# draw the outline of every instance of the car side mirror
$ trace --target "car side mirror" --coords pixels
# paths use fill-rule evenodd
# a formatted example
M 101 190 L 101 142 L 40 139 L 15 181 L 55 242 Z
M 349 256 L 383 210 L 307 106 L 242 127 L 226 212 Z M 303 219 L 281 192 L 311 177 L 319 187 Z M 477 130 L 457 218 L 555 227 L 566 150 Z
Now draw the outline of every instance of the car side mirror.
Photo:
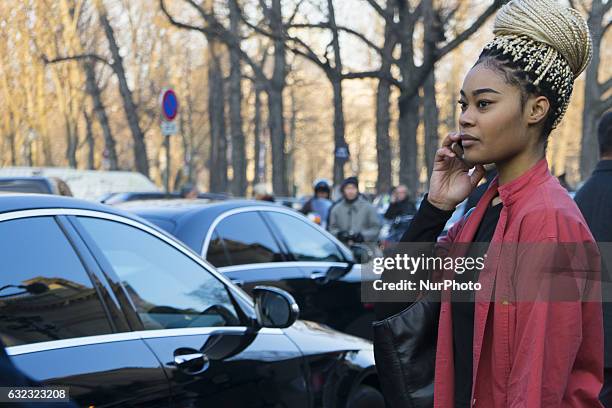
M 298 319 L 299 313 L 299 306 L 291 295 L 283 290 L 278 288 L 266 286 L 256 286 L 253 290 L 257 320 L 259 326 L 269 328 L 286 328 L 292 325 Z
M 362 244 L 353 244 L 350 248 L 354 258 L 355 262 L 361 264 L 365 264 L 369 262 L 374 258 L 374 254 L 372 250 L 366 245 Z

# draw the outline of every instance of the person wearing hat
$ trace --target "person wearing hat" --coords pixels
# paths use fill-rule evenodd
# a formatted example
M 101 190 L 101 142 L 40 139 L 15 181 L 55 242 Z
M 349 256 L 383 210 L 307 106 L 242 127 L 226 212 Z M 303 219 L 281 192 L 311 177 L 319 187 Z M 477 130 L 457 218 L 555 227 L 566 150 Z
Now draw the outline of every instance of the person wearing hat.
M 381 228 L 381 222 L 374 206 L 361 196 L 359 192 L 358 181 L 356 177 L 349 177 L 342 182 L 341 187 L 342 199 L 335 204 L 331 209 L 329 214 L 328 227 L 329 232 L 334 235 L 343 242 L 350 244 L 363 242 L 370 243 L 377 241 L 378 235 Z
M 300 211 L 301 212 L 306 215 L 313 214 L 318 217 L 318 223 L 325 229 L 329 215 L 329 211 L 333 204 L 330 199 L 331 189 L 329 181 L 325 179 L 316 179 L 313 185 L 314 194 L 304 205 Z

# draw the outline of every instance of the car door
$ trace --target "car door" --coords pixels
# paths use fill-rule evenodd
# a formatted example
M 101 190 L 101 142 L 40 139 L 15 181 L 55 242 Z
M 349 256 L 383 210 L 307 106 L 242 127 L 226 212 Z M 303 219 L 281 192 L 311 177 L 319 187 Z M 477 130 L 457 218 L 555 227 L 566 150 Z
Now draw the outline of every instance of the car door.
M 139 334 L 158 357 L 171 384 L 173 404 L 180 407 L 250 407 L 277 406 L 308 407 L 310 402 L 301 353 L 295 344 L 279 329 L 262 329 L 255 332 L 247 322 L 249 297 L 229 289 L 224 281 L 207 269 L 187 250 L 148 227 L 136 224 L 130 225 L 114 220 L 85 217 L 79 217 L 76 224 L 104 270 L 121 285 L 131 300 L 134 309 L 127 312 L 136 314 L 142 325 Z
M 279 243 L 258 211 L 250 209 L 227 213 L 216 220 L 208 247 L 205 251 L 205 259 L 218 267 L 219 271 L 249 292 L 257 285 L 270 285 L 278 287 L 292 294 L 301 307 L 305 300 L 302 296 L 304 285 L 308 284 L 306 275 L 299 266 L 289 260 L 283 252 Z
M 299 214 L 271 210 L 261 211 L 273 228 L 288 251 L 293 260 L 299 264 L 305 275 L 309 278 L 302 287 L 303 292 L 301 296 L 304 300 L 304 308 L 303 318 L 324 323 L 340 331 L 366 338 L 371 338 L 370 324 L 374 318 L 373 311 L 361 302 L 361 275 L 358 267 L 349 263 L 337 243 L 332 240 L 325 232 L 311 224 Z M 332 268 L 341 276 L 335 279 L 327 279 Z
M 102 301 L 104 288 L 94 283 L 100 278 L 89 267 L 83 254 L 76 252 L 80 242 L 69 239 L 58 218 L 51 215 L 37 216 L 41 211 L 29 211 L 30 216 L 7 214 L 0 215 L 0 318 L 0 336 L 16 366 L 29 377 L 45 384 L 69 387 L 69 396 L 81 406 L 130 407 L 168 407 L 170 400 L 169 385 L 159 362 L 142 339 L 120 331 L 126 328 L 114 321 L 112 309 Z M 48 214 L 54 210 L 44 210 Z

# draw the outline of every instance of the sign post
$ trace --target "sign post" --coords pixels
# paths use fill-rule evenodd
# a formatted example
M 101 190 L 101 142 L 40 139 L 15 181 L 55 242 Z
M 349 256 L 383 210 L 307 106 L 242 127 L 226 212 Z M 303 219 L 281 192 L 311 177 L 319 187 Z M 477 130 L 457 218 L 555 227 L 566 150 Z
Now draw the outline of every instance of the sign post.
M 160 103 L 162 120 L 161 121 L 161 130 L 162 134 L 165 138 L 164 142 L 166 153 L 166 159 L 165 184 L 166 194 L 170 194 L 170 136 L 176 134 L 178 129 L 175 120 L 178 114 L 178 100 L 174 91 L 169 88 L 164 88 L 160 95 Z

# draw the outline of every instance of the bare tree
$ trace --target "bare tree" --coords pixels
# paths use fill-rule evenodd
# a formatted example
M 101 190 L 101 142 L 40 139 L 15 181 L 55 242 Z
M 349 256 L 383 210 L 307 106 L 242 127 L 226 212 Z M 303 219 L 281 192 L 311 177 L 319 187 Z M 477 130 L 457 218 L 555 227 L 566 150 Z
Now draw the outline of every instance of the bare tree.
M 93 61 L 89 60 L 86 60 L 81 63 L 86 75 L 86 92 L 90 95 L 93 105 L 93 109 L 99 124 L 101 128 L 105 144 L 105 154 L 108 161 L 109 170 L 119 170 L 116 148 L 116 143 L 112 133 L 107 113 L 102 98 L 102 93 L 97 80 Z
M 235 48 L 229 48 L 230 60 L 229 91 L 229 119 L 231 137 L 232 151 L 232 162 L 233 176 L 231 186 L 232 193 L 237 196 L 245 196 L 247 187 L 246 168 L 246 153 L 245 138 L 243 130 L 242 109 L 242 61 L 239 54 Z M 228 4 L 230 21 L 230 30 L 236 38 L 241 38 L 241 34 L 240 30 L 241 20 L 240 10 L 237 0 L 228 0 Z
M 133 147 L 135 166 L 138 171 L 146 176 L 149 176 L 149 166 L 144 135 L 140 126 L 137 108 L 134 102 L 131 90 L 129 88 L 122 58 L 113 28 L 110 22 L 106 8 L 102 0 L 96 0 L 96 5 L 100 21 L 107 39 L 112 59 L 111 66 L 116 75 L 127 121 L 131 131 L 133 140 Z
M 286 59 L 286 47 L 283 38 L 283 14 L 280 0 L 271 0 L 270 6 L 263 0 L 259 2 L 267 28 L 274 38 L 273 45 L 273 61 L 272 74 L 269 78 L 258 63 L 241 48 L 239 39 L 219 21 L 215 15 L 193 0 L 183 0 L 183 3 L 188 5 L 196 11 L 204 21 L 204 25 L 198 26 L 180 21 L 171 15 L 166 6 L 164 0 L 160 0 L 159 4 L 163 12 L 172 24 L 180 28 L 198 31 L 211 36 L 222 42 L 228 47 L 235 50 L 243 61 L 250 67 L 257 81 L 261 83 L 268 96 L 268 125 L 272 147 L 273 189 L 275 194 L 286 195 L 288 191 L 286 172 L 286 135 L 284 119 L 283 91 L 286 85 L 287 68 Z M 244 14 L 240 13 L 244 22 Z
M 87 168 L 91 170 L 95 170 L 95 142 L 93 130 L 93 121 L 91 115 L 88 114 L 86 109 L 82 109 L 83 118 L 84 118 L 86 126 L 86 137 L 85 139 L 88 147 L 87 162 Z
M 397 37 L 397 41 L 400 47 L 400 58 L 392 61 L 399 69 L 400 77 L 392 83 L 400 89 L 400 95 L 397 102 L 399 110 L 398 128 L 400 143 L 400 182 L 407 185 L 414 192 L 418 187 L 417 150 L 416 133 L 420 121 L 419 112 L 421 101 L 418 90 L 423 87 L 438 61 L 475 33 L 507 0 L 496 0 L 480 14 L 468 28 L 460 33 L 451 40 L 439 45 L 435 39 L 440 38 L 437 30 L 429 32 L 432 15 L 439 19 L 443 31 L 452 22 L 455 9 L 451 9 L 442 18 L 442 10 L 434 11 L 432 0 L 422 0 L 415 4 L 405 0 L 389 0 L 384 9 L 376 0 L 366 0 L 385 20 L 385 24 Z M 424 47 L 422 62 L 418 65 L 415 51 L 414 36 L 417 23 L 425 21 L 425 42 L 430 45 Z M 384 112 L 385 103 L 383 99 L 387 93 L 383 85 L 383 94 L 376 103 L 382 107 L 376 121 L 380 123 L 380 132 L 384 131 Z M 371 76 L 386 79 L 384 61 L 381 70 Z M 389 2 L 395 5 L 394 17 L 390 18 L 391 12 Z M 377 132 L 378 142 L 389 136 Z M 378 160 L 384 165 L 390 159 L 383 157 Z M 391 180 L 381 180 L 378 185 L 386 185 Z M 380 149 L 379 154 L 385 154 L 386 149 Z M 381 56 L 389 59 L 388 53 Z M 429 97 L 429 103 L 433 100 Z
M 209 116 L 211 140 L 209 166 L 209 172 L 210 178 L 209 187 L 211 192 L 223 192 L 227 191 L 228 180 L 227 169 L 227 142 L 224 107 L 225 107 L 225 96 L 224 81 L 219 50 L 221 46 L 216 38 L 212 37 L 209 40 L 208 52 L 209 54 L 208 77 L 209 92 L 208 103 L 208 112 Z
M 110 61 L 106 58 L 94 53 L 85 53 L 76 55 L 60 56 L 53 58 L 48 58 L 45 54 L 42 57 L 45 63 L 52 64 L 65 61 L 74 60 L 87 61 L 89 60 L 101 62 L 111 67 L 117 78 L 119 90 L 122 100 L 124 110 L 132 136 L 133 142 L 133 149 L 135 166 L 138 171 L 147 176 L 149 175 L 149 167 L 145 142 L 144 138 L 144 134 L 140 126 L 137 108 L 134 102 L 131 90 L 129 88 L 122 58 L 116 38 L 114 30 L 110 22 L 106 8 L 102 0 L 94 0 L 99 20 L 104 32 L 112 59 Z M 108 155 L 112 154 L 109 149 Z
M 612 19 L 605 20 L 604 16 L 609 12 L 612 5 L 612 1 L 593 0 L 590 10 L 584 10 L 588 15 L 587 21 L 593 41 L 593 58 L 586 70 L 582 127 L 582 136 L 580 160 L 580 174 L 582 179 L 588 177 L 595 166 L 598 156 L 598 146 L 596 134 L 597 123 L 601 115 L 606 111 L 612 108 L 612 95 L 605 96 L 612 87 L 612 77 L 600 82 L 598 77 L 601 61 L 601 48 L 603 37 L 612 25 Z M 572 2 L 572 8 L 576 6 Z
M 397 45 L 398 39 L 396 33 L 394 18 L 395 12 L 395 6 L 394 1 L 388 0 L 385 8 L 378 10 L 385 22 L 384 29 L 384 41 L 381 58 L 381 64 L 379 69 L 381 76 L 378 82 L 376 96 L 376 138 L 378 171 L 376 187 L 378 192 L 386 192 L 390 190 L 392 185 L 391 149 L 389 133 L 390 125 L 390 103 L 389 103 L 392 85 L 390 80 L 393 61 L 393 53 Z M 373 0 L 369 1 L 375 8 L 379 5 Z

